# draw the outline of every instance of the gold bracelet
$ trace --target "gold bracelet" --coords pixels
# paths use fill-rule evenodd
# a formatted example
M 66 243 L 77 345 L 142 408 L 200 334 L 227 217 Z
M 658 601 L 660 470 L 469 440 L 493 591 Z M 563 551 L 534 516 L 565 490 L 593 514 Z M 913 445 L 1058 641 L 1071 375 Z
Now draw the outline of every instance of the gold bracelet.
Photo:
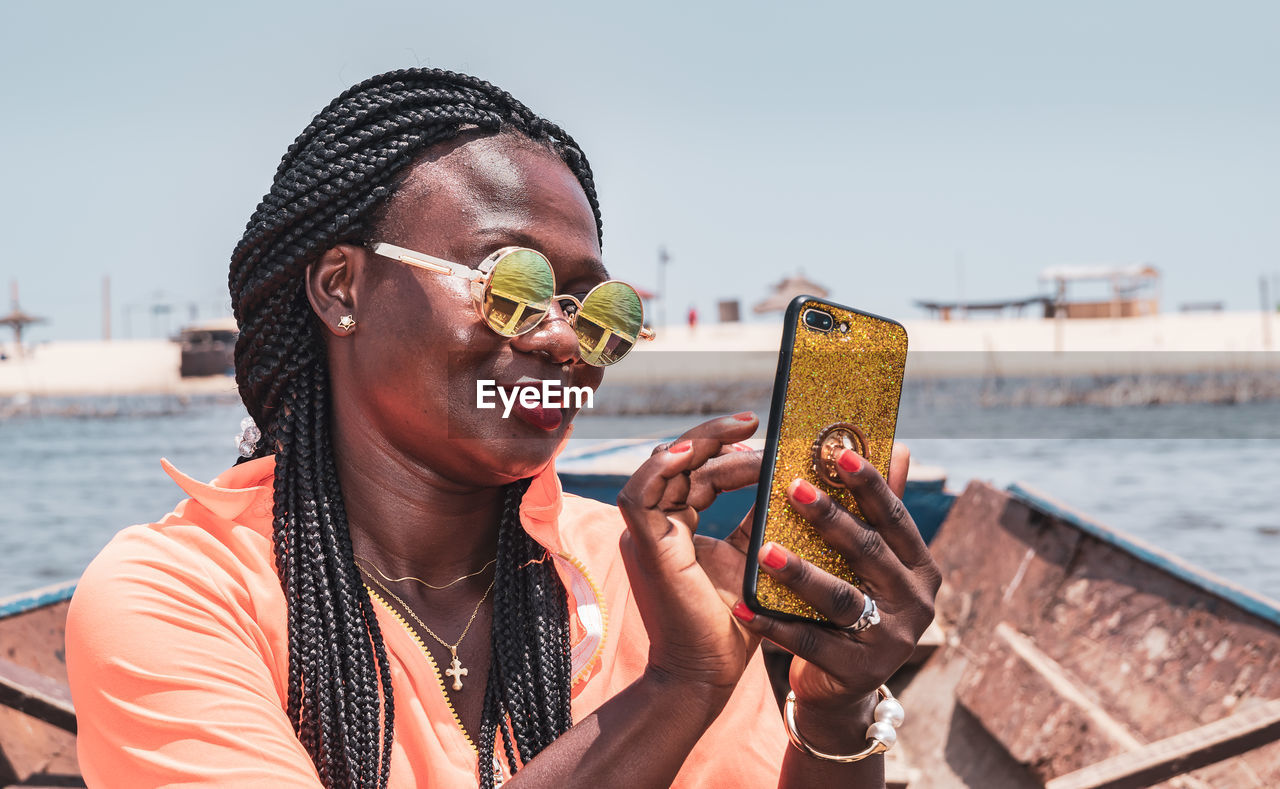
M 784 717 L 788 736 L 791 743 L 803 753 L 822 760 L 843 763 L 849 763 L 859 761 L 876 754 L 885 752 L 897 743 L 897 729 L 903 722 L 905 715 L 903 707 L 894 697 L 886 686 L 882 685 L 876 690 L 882 700 L 875 706 L 874 721 L 867 730 L 866 736 L 870 743 L 864 750 L 850 755 L 834 755 L 818 751 L 802 739 L 796 728 L 795 719 L 796 697 L 793 690 L 787 695 L 784 710 Z

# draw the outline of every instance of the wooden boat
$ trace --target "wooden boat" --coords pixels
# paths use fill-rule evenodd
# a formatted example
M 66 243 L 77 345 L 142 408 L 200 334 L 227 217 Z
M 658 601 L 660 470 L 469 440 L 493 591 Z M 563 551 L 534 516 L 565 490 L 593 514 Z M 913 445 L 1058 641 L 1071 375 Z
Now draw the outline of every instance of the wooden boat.
M 64 649 L 65 619 L 74 584 L 67 583 L 0 600 L 0 786 L 82 786 L 75 750 L 76 720 L 67 683 Z
M 890 685 L 903 699 L 909 715 L 886 766 L 889 786 L 916 789 L 1030 789 L 1122 789 L 1157 785 L 1183 789 L 1280 787 L 1280 605 L 1221 581 L 1018 484 L 1005 491 L 974 481 L 958 497 L 946 491 L 940 473 L 909 482 L 904 500 L 926 534 L 937 531 L 930 544 L 945 574 L 934 628 Z M 75 755 L 75 719 L 67 686 L 63 650 L 65 615 L 73 584 L 64 584 L 0 601 L 0 786 L 81 786 Z M 600 443 L 563 456 L 559 466 L 566 491 L 611 501 L 632 470 L 649 455 L 650 441 Z M 703 517 L 708 531 L 723 534 L 736 525 L 754 496 L 749 490 L 725 495 Z
M 945 634 L 944 644 L 923 665 L 902 673 L 893 682 L 910 714 L 902 729 L 902 750 L 915 771 L 911 786 L 939 789 L 974 785 L 993 789 L 1120 789 L 1158 785 L 1186 789 L 1247 789 L 1280 786 L 1280 605 L 1211 576 L 1181 560 L 1094 521 L 1044 495 L 1017 484 L 1003 491 L 975 481 L 958 497 L 931 548 L 944 573 L 944 584 L 937 600 L 937 622 Z

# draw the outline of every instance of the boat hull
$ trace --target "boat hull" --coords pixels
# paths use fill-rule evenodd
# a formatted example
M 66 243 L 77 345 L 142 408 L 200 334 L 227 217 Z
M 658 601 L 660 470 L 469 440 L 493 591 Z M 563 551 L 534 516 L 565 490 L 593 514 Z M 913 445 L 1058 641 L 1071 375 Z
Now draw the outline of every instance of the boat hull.
M 40 785 L 76 786 L 80 773 L 76 757 L 74 726 L 67 681 L 64 645 L 66 612 L 74 584 L 61 584 L 0 601 L 0 716 L 0 787 L 22 782 Z
M 911 787 L 1012 789 L 1079 786 L 1280 787 L 1280 717 L 1280 610 L 1274 602 L 1237 588 L 1159 550 L 1092 521 L 1023 486 L 1004 491 L 973 482 L 957 500 L 931 548 L 945 576 L 936 606 L 946 642 L 918 671 L 894 680 L 909 712 L 901 743 L 918 775 Z M 1217 729 L 1238 729 L 1238 735 L 1210 753 L 1202 746 Z M 1112 782 L 1093 777 L 1106 771 L 1082 772 L 1101 763 L 1109 768 Z M 1178 778 L 1168 778 L 1196 762 L 1209 765 Z M 1171 752 L 1163 768 L 1149 765 L 1160 760 L 1158 743 Z

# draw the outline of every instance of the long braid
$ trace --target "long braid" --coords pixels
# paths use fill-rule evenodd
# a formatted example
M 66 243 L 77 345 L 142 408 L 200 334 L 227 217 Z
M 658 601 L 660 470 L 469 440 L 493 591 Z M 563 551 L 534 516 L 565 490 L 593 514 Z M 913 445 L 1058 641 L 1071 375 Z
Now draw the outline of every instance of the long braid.
M 263 432 L 257 456 L 276 455 L 272 524 L 276 566 L 288 605 L 288 717 L 326 787 L 387 787 L 395 721 L 390 667 L 374 609 L 354 563 L 347 518 L 333 454 L 329 376 L 323 338 L 304 292 L 305 268 L 338 242 L 369 237 L 385 204 L 409 168 L 429 147 L 474 128 L 486 133 L 514 132 L 547 147 L 567 164 L 585 191 L 601 234 L 600 212 L 590 165 L 572 138 L 500 89 L 474 77 L 432 69 L 411 69 L 382 74 L 350 88 L 319 113 L 288 149 L 232 256 L 229 277 L 232 306 L 240 328 L 236 349 L 236 378 L 245 406 Z M 502 755 L 513 772 L 570 727 L 570 662 L 567 596 L 546 553 L 521 529 L 518 509 L 527 482 L 506 489 L 494 593 L 491 668 L 482 721 L 479 780 L 491 787 L 495 741 L 502 739 Z
M 570 727 L 570 661 L 567 595 L 551 558 L 520 526 L 519 505 L 529 480 L 507 486 L 499 534 L 495 591 L 490 678 L 486 688 L 478 746 L 481 786 L 490 789 L 495 784 L 491 770 L 497 736 L 502 736 L 507 764 L 513 773 Z M 511 732 L 504 726 L 507 719 L 511 721 Z

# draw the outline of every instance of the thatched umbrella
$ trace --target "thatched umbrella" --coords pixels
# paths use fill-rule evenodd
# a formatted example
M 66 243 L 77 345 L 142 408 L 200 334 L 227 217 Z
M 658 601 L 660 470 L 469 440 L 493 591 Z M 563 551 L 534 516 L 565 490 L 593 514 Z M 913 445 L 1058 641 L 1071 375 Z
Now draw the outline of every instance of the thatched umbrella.
M 20 357 L 23 353 L 22 332 L 24 327 L 31 324 L 45 322 L 44 318 L 25 313 L 18 305 L 18 288 L 15 280 L 11 283 L 12 303 L 12 309 L 9 315 L 0 316 L 0 326 L 8 326 L 13 330 L 16 348 L 16 352 Z
M 22 332 L 24 327 L 31 324 L 45 322 L 46 319 L 26 313 L 15 306 L 11 313 L 0 317 L 0 326 L 7 326 L 13 329 L 16 352 L 20 357 L 23 353 Z
M 801 273 L 796 273 L 775 284 L 771 295 L 754 305 L 753 312 L 758 314 L 785 310 L 790 302 L 797 296 L 802 295 L 821 297 L 827 296 L 829 292 L 825 287 L 804 277 Z

